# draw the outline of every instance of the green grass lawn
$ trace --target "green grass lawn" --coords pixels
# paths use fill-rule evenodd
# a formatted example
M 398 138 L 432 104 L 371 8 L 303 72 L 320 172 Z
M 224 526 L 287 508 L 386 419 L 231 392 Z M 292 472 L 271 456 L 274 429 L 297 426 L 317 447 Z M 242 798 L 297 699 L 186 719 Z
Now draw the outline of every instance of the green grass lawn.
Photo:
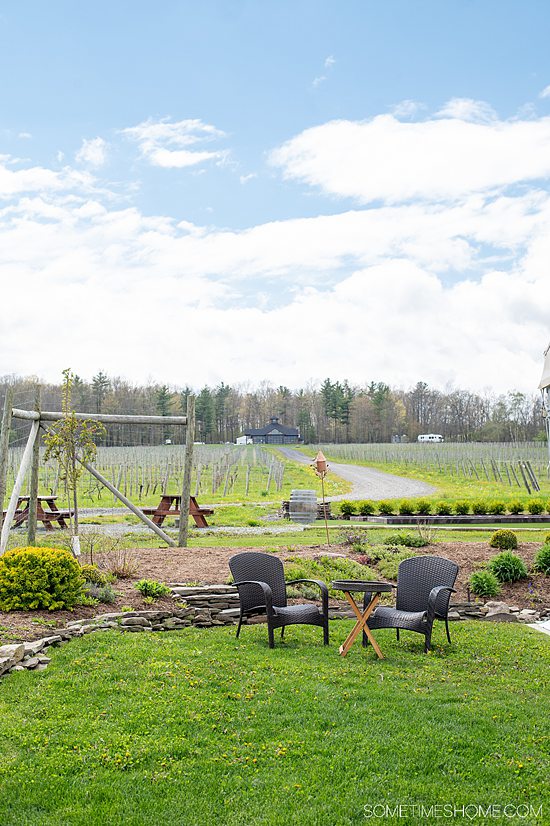
M 518 501 L 526 503 L 533 499 L 547 503 L 550 496 L 550 479 L 539 474 L 540 492 L 533 491 L 530 496 L 525 488 L 498 482 L 491 476 L 489 480 L 485 478 L 468 477 L 461 475 L 451 474 L 447 468 L 439 469 L 419 464 L 392 462 L 379 462 L 356 459 L 343 459 L 331 451 L 330 446 L 323 446 L 323 450 L 329 462 L 351 464 L 373 468 L 385 472 L 433 485 L 436 490 L 434 494 L 415 497 L 432 501 L 444 501 L 453 504 L 459 501 L 470 501 L 481 500 L 489 502 L 496 501 L 506 503 Z M 297 448 L 306 455 L 311 454 L 311 448 Z M 487 472 L 491 473 L 490 466 Z
M 440 624 L 435 631 L 436 651 L 423 656 L 421 636 L 409 634 L 398 644 L 390 630 L 376 634 L 387 659 L 378 661 L 371 650 L 355 645 L 346 659 L 339 658 L 337 647 L 351 626 L 349 622 L 331 622 L 331 646 L 323 648 L 319 628 L 288 628 L 286 642 L 269 651 L 265 626 L 246 627 L 237 642 L 234 629 L 188 629 L 175 633 L 121 635 L 115 632 L 90 635 L 55 651 L 47 671 L 14 673 L 2 680 L 0 698 L 0 822 L 3 826 L 95 824 L 186 824 L 302 824 L 316 826 L 365 823 L 365 806 L 408 804 L 471 806 L 501 804 L 543 806 L 543 817 L 506 822 L 548 823 L 550 639 L 526 627 L 464 623 L 452 625 L 453 645 L 438 647 L 445 637 Z M 382 821 L 419 826 L 415 814 Z

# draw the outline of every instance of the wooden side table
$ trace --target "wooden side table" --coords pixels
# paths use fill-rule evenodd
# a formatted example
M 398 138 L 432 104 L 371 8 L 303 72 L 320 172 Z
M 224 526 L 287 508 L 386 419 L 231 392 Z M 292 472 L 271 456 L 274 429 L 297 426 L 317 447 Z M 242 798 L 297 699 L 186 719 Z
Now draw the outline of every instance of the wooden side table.
M 394 586 L 388 583 L 376 581 L 353 581 L 339 580 L 332 583 L 333 589 L 342 591 L 353 610 L 357 620 L 355 625 L 343 644 L 339 647 L 339 652 L 342 656 L 346 656 L 358 635 L 363 631 L 366 635 L 379 658 L 384 659 L 383 655 L 367 624 L 368 619 L 378 603 L 382 593 L 390 592 Z M 371 594 L 371 600 L 362 612 L 357 605 L 353 596 L 356 592 Z

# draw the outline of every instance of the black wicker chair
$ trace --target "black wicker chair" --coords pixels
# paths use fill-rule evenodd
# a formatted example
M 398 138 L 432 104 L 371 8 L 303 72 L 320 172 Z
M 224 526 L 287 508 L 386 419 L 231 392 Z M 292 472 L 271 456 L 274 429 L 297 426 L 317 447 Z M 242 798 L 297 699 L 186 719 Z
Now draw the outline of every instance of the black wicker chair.
M 410 630 L 425 635 L 425 653 L 430 650 L 433 624 L 435 619 L 444 621 L 448 640 L 451 643 L 448 621 L 448 612 L 450 596 L 454 591 L 454 586 L 458 572 L 458 564 L 444 558 L 433 556 L 420 556 L 407 559 L 400 563 L 398 570 L 396 608 L 378 606 L 367 621 L 368 629 L 395 628 L 399 640 L 399 629 Z M 365 607 L 372 596 L 367 592 L 364 603 Z M 368 638 L 363 633 L 363 646 L 368 645 Z
M 238 637 L 244 619 L 256 615 L 267 615 L 269 647 L 274 648 L 274 629 L 280 628 L 283 637 L 285 626 L 295 624 L 304 624 L 317 625 L 323 628 L 324 642 L 327 646 L 329 639 L 328 614 L 328 590 L 325 583 L 315 580 L 302 579 L 285 582 L 283 565 L 280 559 L 270 554 L 255 552 L 243 552 L 232 557 L 229 561 L 229 566 L 239 592 L 240 602 L 240 614 L 237 632 Z M 312 604 L 287 605 L 286 585 L 311 582 L 320 588 L 322 600 L 322 610 Z

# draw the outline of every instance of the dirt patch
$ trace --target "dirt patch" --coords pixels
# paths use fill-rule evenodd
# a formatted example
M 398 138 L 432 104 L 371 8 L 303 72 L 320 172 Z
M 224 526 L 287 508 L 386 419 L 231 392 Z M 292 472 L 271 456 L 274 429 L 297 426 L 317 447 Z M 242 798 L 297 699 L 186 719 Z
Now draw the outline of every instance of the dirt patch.
M 170 598 L 156 600 L 153 605 L 146 603 L 135 587 L 135 582 L 143 578 L 169 583 L 217 584 L 226 582 L 229 575 L 228 562 L 231 556 L 241 551 L 258 549 L 216 547 L 187 549 L 167 548 L 134 549 L 132 555 L 137 567 L 131 578 L 119 580 L 114 585 L 117 596 L 116 602 L 108 605 L 102 604 L 96 607 L 79 607 L 71 611 L 0 612 L 0 644 L 14 640 L 30 640 L 45 636 L 73 620 L 121 610 L 124 605 L 134 610 L 160 608 L 169 609 L 175 605 Z M 442 556 L 456 561 L 460 568 L 454 601 L 464 601 L 467 597 L 467 583 L 472 572 L 487 562 L 497 552 L 485 542 L 441 543 L 421 549 L 411 549 L 411 555 L 426 553 Z M 538 573 L 520 582 L 503 586 L 500 598 L 511 605 L 539 609 L 550 608 L 550 578 Z M 317 545 L 279 552 L 275 554 L 284 560 L 291 556 L 309 558 L 328 552 L 344 553 L 353 559 L 348 546 L 321 546 Z M 522 543 L 516 552 L 531 570 L 535 553 L 540 547 L 540 543 Z

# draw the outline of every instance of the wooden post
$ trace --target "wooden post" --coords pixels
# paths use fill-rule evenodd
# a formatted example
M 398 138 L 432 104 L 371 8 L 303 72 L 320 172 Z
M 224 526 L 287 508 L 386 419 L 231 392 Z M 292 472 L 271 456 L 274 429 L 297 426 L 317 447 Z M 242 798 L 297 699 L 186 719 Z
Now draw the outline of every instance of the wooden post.
M 528 493 L 531 494 L 531 491 L 521 459 L 520 461 L 519 459 L 518 464 L 524 484 L 526 488 Z
M 180 508 L 180 516 L 178 542 L 178 547 L 187 547 L 188 543 L 188 539 L 189 525 L 188 527 L 191 484 L 191 478 L 193 459 L 193 448 L 195 433 L 195 396 L 189 395 L 187 399 L 187 421 L 186 444 L 184 470 Z
M 26 474 L 31 462 L 32 458 L 34 443 L 36 439 L 39 426 L 39 420 L 32 421 L 31 430 L 23 454 L 20 467 L 16 478 L 8 506 L 0 537 L 0 556 L 3 555 L 6 549 L 11 525 L 16 509 L 21 490 Z
M 90 464 L 79 459 L 78 460 L 92 475 L 106 487 L 130 510 L 139 518 L 164 541 L 172 547 L 177 543 L 169 536 L 157 525 L 151 520 L 125 496 L 118 490 Z
M 37 502 L 39 483 L 39 460 L 40 438 L 40 429 L 37 433 L 33 448 L 30 483 L 29 488 L 29 511 L 28 520 L 27 543 L 30 547 L 36 542 L 37 519 Z M 38 384 L 35 391 L 35 409 L 39 414 L 41 406 L 41 388 Z
M 185 416 L 173 416 L 169 417 L 141 415 L 80 413 L 74 413 L 75 418 L 80 421 L 85 420 L 90 420 L 106 424 L 162 424 L 166 423 L 176 425 L 187 425 L 187 420 Z M 58 421 L 64 418 L 64 413 L 47 411 L 43 411 L 39 414 L 35 411 L 27 411 L 14 408 L 12 412 L 14 418 L 30 420 L 36 420 L 40 418 L 41 421 L 49 422 Z
M 9 437 L 11 426 L 12 412 L 14 393 L 14 386 L 7 386 L 0 435 L 0 530 L 3 523 L 3 508 L 7 485 L 8 460 L 9 450 Z

